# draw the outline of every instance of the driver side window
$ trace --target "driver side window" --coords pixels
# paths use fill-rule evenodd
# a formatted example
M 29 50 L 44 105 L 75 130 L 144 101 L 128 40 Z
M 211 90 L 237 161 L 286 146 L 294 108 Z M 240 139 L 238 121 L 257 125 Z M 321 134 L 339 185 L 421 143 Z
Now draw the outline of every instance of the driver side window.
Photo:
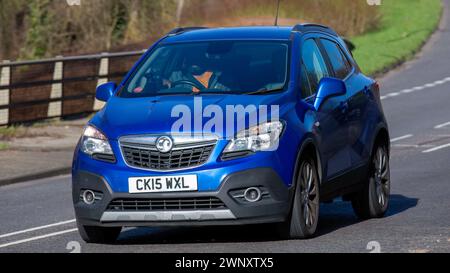
M 318 86 L 320 81 L 323 77 L 329 77 L 330 74 L 324 59 L 316 42 L 314 39 L 308 39 L 303 43 L 302 52 L 302 94 L 305 98 L 314 95 L 317 91 Z M 305 85 L 306 82 L 308 82 L 309 86 Z

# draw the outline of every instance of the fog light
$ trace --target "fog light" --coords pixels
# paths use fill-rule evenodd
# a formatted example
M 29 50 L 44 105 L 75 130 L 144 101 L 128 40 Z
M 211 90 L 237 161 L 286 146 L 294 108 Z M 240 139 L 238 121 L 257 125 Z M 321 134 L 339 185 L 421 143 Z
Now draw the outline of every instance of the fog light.
M 261 191 L 259 188 L 253 187 L 252 188 L 248 188 L 244 193 L 244 197 L 246 201 L 251 202 L 256 202 L 260 200 L 262 196 Z
M 95 202 L 95 193 L 93 191 L 87 190 L 85 191 L 84 191 L 82 196 L 83 198 L 83 200 L 86 204 L 91 205 Z

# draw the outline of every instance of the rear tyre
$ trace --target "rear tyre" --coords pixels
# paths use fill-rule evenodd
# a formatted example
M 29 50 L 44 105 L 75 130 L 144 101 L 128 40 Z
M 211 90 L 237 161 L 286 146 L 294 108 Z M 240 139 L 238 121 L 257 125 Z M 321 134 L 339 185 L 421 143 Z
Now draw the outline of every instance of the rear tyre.
M 85 242 L 90 243 L 105 244 L 109 244 L 114 243 L 117 239 L 121 231 L 122 227 L 107 227 L 85 226 L 77 223 L 78 230 L 80 235 Z
M 291 213 L 288 220 L 279 227 L 281 237 L 288 239 L 303 239 L 313 236 L 317 228 L 319 213 L 319 180 L 315 160 L 309 156 L 302 160 L 297 178 L 295 191 Z
M 361 219 L 380 218 L 384 216 L 389 206 L 390 190 L 390 177 L 389 156 L 386 145 L 381 144 L 376 146 L 372 157 L 364 187 L 361 191 L 355 194 L 352 199 L 352 204 L 355 214 Z

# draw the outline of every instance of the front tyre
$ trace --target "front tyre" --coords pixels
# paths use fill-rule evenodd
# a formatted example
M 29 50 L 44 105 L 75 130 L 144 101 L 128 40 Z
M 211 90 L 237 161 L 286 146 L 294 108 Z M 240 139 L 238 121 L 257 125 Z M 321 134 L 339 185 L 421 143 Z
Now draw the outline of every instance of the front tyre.
M 121 231 L 122 227 L 105 227 L 89 226 L 85 226 L 77 223 L 78 230 L 80 235 L 85 242 L 88 243 L 105 244 L 109 244 L 114 243 L 117 239 Z
M 301 163 L 296 183 L 295 193 L 290 217 L 288 221 L 281 226 L 281 234 L 284 238 L 293 239 L 301 239 L 308 238 L 314 235 L 315 231 L 316 231 L 319 217 L 319 180 L 315 160 L 310 157 L 306 157 Z
M 379 218 L 384 216 L 389 206 L 390 188 L 391 180 L 390 182 L 390 177 L 389 154 L 385 145 L 378 145 L 374 150 L 369 168 L 369 172 L 363 189 L 352 198 L 352 205 L 355 213 L 360 219 Z

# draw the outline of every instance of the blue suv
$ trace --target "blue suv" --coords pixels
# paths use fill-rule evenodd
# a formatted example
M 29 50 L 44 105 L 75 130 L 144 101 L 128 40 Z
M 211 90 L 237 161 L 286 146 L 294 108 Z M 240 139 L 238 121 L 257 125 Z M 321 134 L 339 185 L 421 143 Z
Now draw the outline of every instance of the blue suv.
M 378 83 L 361 72 L 344 40 L 328 27 L 314 24 L 304 24 L 291 27 L 177 28 L 157 42 L 146 52 L 119 85 L 107 83 L 97 88 L 96 98 L 107 103 L 89 122 L 76 148 L 73 164 L 73 201 L 80 235 L 87 242 L 102 243 L 115 242 L 123 227 L 151 226 L 234 225 L 274 223 L 283 238 L 306 238 L 314 235 L 318 223 L 320 202 L 329 202 L 338 197 L 351 202 L 357 216 L 363 219 L 383 216 L 388 208 L 390 192 L 389 154 L 390 141 L 387 123 L 382 110 Z

